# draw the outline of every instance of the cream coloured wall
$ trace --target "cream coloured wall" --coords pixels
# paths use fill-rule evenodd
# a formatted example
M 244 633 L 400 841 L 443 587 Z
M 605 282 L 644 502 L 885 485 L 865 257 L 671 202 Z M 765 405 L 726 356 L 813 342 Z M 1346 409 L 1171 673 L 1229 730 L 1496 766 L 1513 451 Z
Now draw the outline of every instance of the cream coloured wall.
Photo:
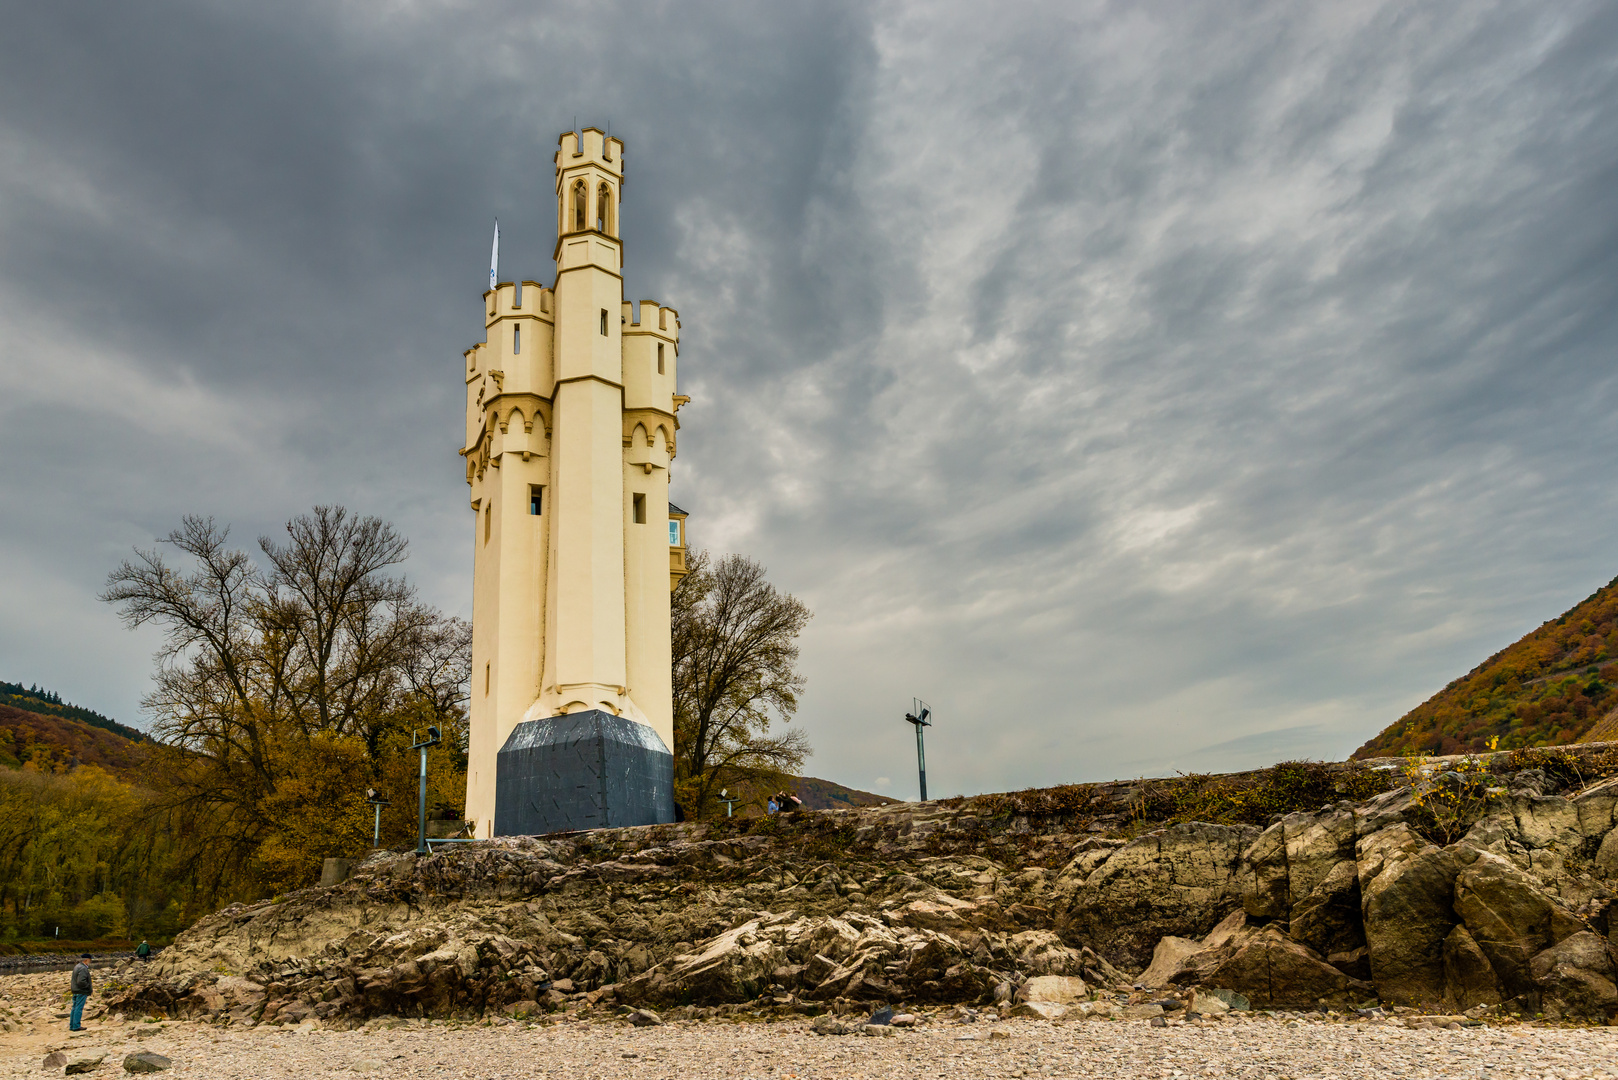
M 473 654 L 467 810 L 479 836 L 489 836 L 494 815 L 496 754 L 517 723 L 594 707 L 649 724 L 673 750 L 669 617 L 668 475 L 675 448 L 677 312 L 643 301 L 638 322 L 622 294 L 618 201 L 622 186 L 622 144 L 586 128 L 580 145 L 571 131 L 558 140 L 556 191 L 559 229 L 555 288 L 524 281 L 519 304 L 513 282 L 485 293 L 486 340 L 465 353 L 467 397 L 465 456 L 474 512 Z M 581 179 L 591 195 L 585 230 L 575 229 L 570 194 Z M 596 229 L 596 195 L 604 184 L 612 196 L 605 230 Z M 544 513 L 528 513 L 532 486 L 543 487 Z M 634 521 L 634 494 L 645 496 L 645 523 Z M 664 371 L 657 372 L 657 345 L 664 349 Z

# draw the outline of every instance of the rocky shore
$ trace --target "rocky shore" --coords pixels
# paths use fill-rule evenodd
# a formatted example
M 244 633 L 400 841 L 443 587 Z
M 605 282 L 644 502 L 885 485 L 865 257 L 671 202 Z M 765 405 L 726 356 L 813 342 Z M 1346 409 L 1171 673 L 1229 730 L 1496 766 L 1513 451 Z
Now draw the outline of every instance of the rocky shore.
M 1512 1016 L 1606 1021 L 1618 1012 L 1618 971 L 1608 910 L 1618 869 L 1618 779 L 1602 778 L 1612 748 L 1582 748 L 1570 767 L 1535 767 L 1522 755 L 1496 757 L 1461 836 L 1445 843 L 1456 822 L 1434 814 L 1446 784 L 1467 793 L 1469 765 L 1436 761 L 1414 788 L 1377 763 L 1325 767 L 1337 791 L 1378 793 L 1326 802 L 1263 822 L 1149 821 L 1155 782 L 1089 786 L 1053 796 L 1001 796 L 843 811 L 806 811 L 748 822 L 682 824 L 471 844 L 432 854 L 377 853 L 341 884 L 227 909 L 199 922 L 107 1002 L 116 1015 L 202 1018 L 233 1025 L 302 1024 L 352 1029 L 378 1017 L 523 1018 L 659 1011 L 664 1019 L 807 1013 L 859 1018 L 883 1003 L 928 1010 L 955 1005 L 1033 1019 L 1160 1017 L 1227 1010 L 1419 1008 L 1465 1021 Z

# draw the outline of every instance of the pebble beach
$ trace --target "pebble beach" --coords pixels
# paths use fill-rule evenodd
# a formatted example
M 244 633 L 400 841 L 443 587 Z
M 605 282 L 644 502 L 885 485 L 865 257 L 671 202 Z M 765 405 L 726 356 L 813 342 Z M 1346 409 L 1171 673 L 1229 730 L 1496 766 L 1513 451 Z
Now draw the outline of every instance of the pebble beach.
M 62 975 L 0 977 L 0 1076 L 42 1075 L 45 1056 L 59 1050 L 70 1060 L 106 1052 L 102 1063 L 86 1075 L 122 1076 L 125 1056 L 144 1049 L 168 1057 L 173 1067 L 160 1075 L 216 1080 L 377 1076 L 404 1078 L 586 1078 L 590 1080 L 805 1080 L 904 1077 L 952 1080 L 1046 1077 L 1123 1077 L 1171 1080 L 1232 1076 L 1262 1080 L 1505 1077 L 1544 1080 L 1618 1077 L 1618 1028 L 1520 1023 L 1454 1027 L 1417 1015 L 1367 1019 L 1350 1015 L 1235 1013 L 1202 1021 L 1080 1020 L 993 1019 L 992 1011 L 965 1023 L 954 1009 L 919 1014 L 917 1026 L 884 1036 L 813 1034 L 809 1019 L 686 1021 L 637 1028 L 614 1016 L 472 1023 L 384 1018 L 349 1031 L 325 1030 L 314 1020 L 292 1027 L 222 1027 L 218 1024 L 96 1017 L 83 1034 L 69 1038 L 61 1011 Z

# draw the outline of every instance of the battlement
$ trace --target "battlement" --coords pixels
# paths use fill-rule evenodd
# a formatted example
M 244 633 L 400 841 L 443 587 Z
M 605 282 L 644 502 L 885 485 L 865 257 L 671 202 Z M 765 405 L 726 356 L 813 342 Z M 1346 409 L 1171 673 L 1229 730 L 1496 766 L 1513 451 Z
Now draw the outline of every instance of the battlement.
M 627 332 L 657 333 L 678 341 L 680 323 L 676 309 L 661 306 L 656 300 L 641 300 L 639 319 L 635 318 L 634 305 L 628 301 L 623 301 L 623 319 Z
M 619 178 L 623 176 L 623 143 L 615 137 L 608 136 L 599 129 L 590 126 L 580 132 L 568 131 L 561 134 L 558 140 L 560 148 L 554 157 L 559 174 L 573 166 L 585 164 L 592 164 Z
M 521 285 L 520 305 L 518 301 L 517 282 L 501 282 L 492 290 L 486 290 L 484 294 L 486 325 L 502 318 L 516 316 L 532 316 L 554 321 L 554 290 L 532 281 L 523 281 Z

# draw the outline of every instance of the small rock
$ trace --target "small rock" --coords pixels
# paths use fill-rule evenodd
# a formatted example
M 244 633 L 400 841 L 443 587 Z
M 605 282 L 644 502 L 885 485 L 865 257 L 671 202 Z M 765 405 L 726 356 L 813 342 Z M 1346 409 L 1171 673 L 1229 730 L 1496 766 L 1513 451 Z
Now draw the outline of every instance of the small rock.
M 123 1065 L 124 1070 L 129 1073 L 152 1073 L 167 1070 L 172 1067 L 172 1062 L 167 1056 L 147 1051 L 143 1051 L 127 1055 L 124 1060 Z
M 1009 1015 L 1013 1017 L 1052 1020 L 1060 1019 L 1069 1011 L 1068 1006 L 1059 1003 L 1040 1001 L 1030 1001 L 1020 1003 L 1012 1008 Z
M 73 1075 L 91 1072 L 98 1067 L 107 1055 L 106 1051 L 74 1058 L 65 1065 L 65 1075 Z
M 1123 1019 L 1150 1019 L 1163 1016 L 1164 1011 L 1161 1005 L 1153 1003 L 1149 1004 L 1124 1005 L 1119 1014 Z
M 990 1040 L 1001 1040 L 1010 1039 L 1011 1035 L 1007 1032 L 999 1030 L 992 1030 L 988 1036 Z
M 863 1035 L 881 1037 L 892 1036 L 896 1035 L 895 1030 L 889 1024 L 880 1024 L 868 1023 L 863 1025 L 859 1029 Z
M 635 1026 L 661 1026 L 664 1022 L 658 1013 L 648 1009 L 636 1009 L 627 1016 L 628 1021 Z
M 1167 1020 L 1161 1016 L 1157 1017 L 1153 1017 L 1150 1021 L 1150 1025 L 1155 1028 L 1167 1027 Z
M 848 1034 L 849 1026 L 829 1015 L 825 1015 L 816 1018 L 811 1025 L 811 1031 L 818 1035 L 839 1035 Z
M 350 1066 L 353 1071 L 360 1072 L 373 1072 L 381 1070 L 384 1067 L 382 1062 L 375 1059 L 363 1058 L 357 1060 Z
M 43 1069 L 62 1068 L 67 1064 L 67 1058 L 64 1052 L 59 1051 L 55 1051 L 46 1055 L 41 1066 Z
M 867 1025 L 880 1025 L 885 1026 L 891 1024 L 894 1014 L 893 1008 L 886 1006 L 877 1009 L 867 1021 Z
M 902 1013 L 893 1016 L 891 1020 L 892 1026 L 902 1028 L 914 1027 L 917 1022 L 917 1017 L 912 1014 L 906 1013 Z

